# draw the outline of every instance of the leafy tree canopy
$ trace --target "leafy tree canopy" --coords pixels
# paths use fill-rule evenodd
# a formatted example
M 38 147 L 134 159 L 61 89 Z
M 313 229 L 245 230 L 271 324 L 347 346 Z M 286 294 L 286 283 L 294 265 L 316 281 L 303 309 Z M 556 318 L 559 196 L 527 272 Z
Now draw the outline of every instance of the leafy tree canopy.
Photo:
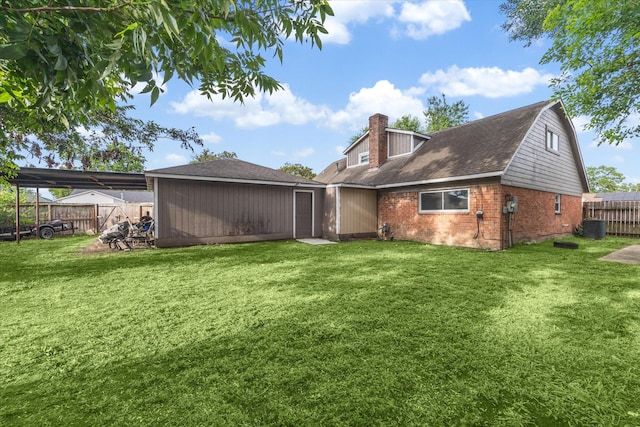
M 207 95 L 219 94 L 240 101 L 255 94 L 256 90 L 271 92 L 280 88 L 279 83 L 262 72 L 265 62 L 261 52 L 271 52 L 282 61 L 284 41 L 289 38 L 321 47 L 320 33 L 326 33 L 322 22 L 333 12 L 326 1 L 265 0 L 258 2 L 247 0 L 152 1 L 70 0 L 63 5 L 43 0 L 0 1 L 0 53 L 2 80 L 0 87 L 0 102 L 19 106 L 25 103 L 49 120 L 71 122 L 81 118 L 94 110 L 115 109 L 116 100 L 126 98 L 126 91 L 138 82 L 146 84 L 145 92 L 150 92 L 152 104 L 157 99 L 161 90 L 155 83 L 154 74 L 163 76 L 165 83 L 175 76 L 191 84 L 199 83 L 200 90 Z
M 193 149 L 193 145 L 202 145 L 202 141 L 194 129 L 184 130 L 163 127 L 151 121 L 147 122 L 127 116 L 128 107 L 117 106 L 114 112 L 108 111 L 96 112 L 89 122 L 90 128 L 79 127 L 67 128 L 54 126 L 49 127 L 43 126 L 25 134 L 15 130 L 19 125 L 12 126 L 17 115 L 10 113 L 6 114 L 7 122 L 0 121 L 0 164 L 4 159 L 6 168 L 14 167 L 16 161 L 25 160 L 21 153 L 26 153 L 39 163 L 43 163 L 47 167 L 59 167 L 74 169 L 128 172 L 142 172 L 144 168 L 144 158 L 143 153 L 144 149 L 152 150 L 156 141 L 160 139 L 166 139 L 178 141 L 184 149 Z M 0 181 L 10 174 L 0 166 Z
M 70 195 L 72 191 L 72 189 L 66 188 L 50 188 L 49 191 L 56 199 L 59 199 Z
M 423 133 L 427 132 L 423 128 L 420 118 L 410 115 L 404 115 L 391 124 L 391 128 L 399 129 L 404 130 L 411 131 L 419 133 Z
M 89 128 L 110 114 L 117 114 L 117 105 L 130 99 L 130 89 L 137 84 L 144 84 L 143 93 L 149 93 L 152 105 L 158 98 L 161 91 L 155 80 L 160 77 L 164 83 L 175 77 L 197 87 L 206 96 L 220 95 L 240 102 L 260 91 L 270 93 L 281 88 L 277 81 L 264 73 L 265 53 L 272 54 L 282 61 L 285 41 L 291 39 L 321 48 L 320 34 L 327 33 L 323 26 L 326 16 L 333 13 L 326 0 L 265 0 L 258 2 L 247 0 L 149 1 L 91 0 L 68 0 L 63 3 L 40 0 L 0 1 L 0 176 L 10 174 L 15 168 L 24 135 L 52 135 L 82 126 Z
M 207 148 L 205 148 L 202 152 L 197 155 L 193 156 L 190 164 L 200 163 L 209 161 L 213 160 L 224 159 L 236 159 L 238 155 L 234 152 L 223 151 L 223 152 L 217 154 Z
M 6 225 L 15 224 L 16 215 L 15 212 L 16 190 L 12 186 L 0 183 L 0 225 Z M 20 204 L 27 203 L 27 198 L 28 194 L 35 195 L 32 189 L 20 189 L 19 200 Z M 25 210 L 21 212 L 21 222 L 26 223 L 32 220 L 30 211 L 25 209 Z
M 524 41 L 527 45 L 547 35 L 553 43 L 542 58 L 541 63 L 558 62 L 563 73 L 552 81 L 556 96 L 562 99 L 570 115 L 575 116 L 583 115 L 591 118 L 587 126 L 600 136 L 600 141 L 616 145 L 628 138 L 640 136 L 640 124 L 632 118 L 638 113 L 640 105 L 640 38 L 638 34 L 640 18 L 640 3 L 636 0 L 602 1 L 584 0 L 507 0 L 499 7 L 508 20 L 502 25 L 512 40 Z
M 424 113 L 426 124 L 426 132 L 434 132 L 459 125 L 468 121 L 468 105 L 461 100 L 451 104 L 447 103 L 446 97 L 443 93 L 441 98 L 437 96 L 432 96 L 427 99 L 428 106 Z
M 601 165 L 597 167 L 587 167 L 586 170 L 591 191 L 597 193 L 621 192 L 632 191 L 640 191 L 640 184 L 633 184 L 625 182 L 625 176 L 614 167 Z
M 351 136 L 349 140 L 349 146 L 353 145 L 358 140 L 369 131 L 369 127 L 367 126 L 365 126 L 357 133 Z
M 305 178 L 312 179 L 316 176 L 312 169 L 299 163 L 292 164 L 292 163 L 287 162 L 279 168 L 280 171 Z

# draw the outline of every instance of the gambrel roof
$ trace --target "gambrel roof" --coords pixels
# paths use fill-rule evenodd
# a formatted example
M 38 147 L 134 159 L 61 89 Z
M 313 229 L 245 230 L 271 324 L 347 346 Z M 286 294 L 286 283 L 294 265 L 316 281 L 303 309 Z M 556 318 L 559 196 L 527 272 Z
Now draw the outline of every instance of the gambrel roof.
M 314 179 L 329 184 L 338 184 L 382 188 L 389 187 L 503 176 L 533 125 L 543 112 L 549 109 L 555 109 L 559 111 L 563 108 L 560 101 L 551 102 L 543 101 L 430 134 L 431 138 L 419 147 L 412 155 L 388 159 L 377 168 L 370 168 L 366 166 L 346 167 L 346 159 L 342 159 L 330 165 Z M 587 182 L 574 131 L 570 121 L 566 118 L 570 131 L 570 144 L 575 155 L 579 157 L 581 180 L 586 188 Z

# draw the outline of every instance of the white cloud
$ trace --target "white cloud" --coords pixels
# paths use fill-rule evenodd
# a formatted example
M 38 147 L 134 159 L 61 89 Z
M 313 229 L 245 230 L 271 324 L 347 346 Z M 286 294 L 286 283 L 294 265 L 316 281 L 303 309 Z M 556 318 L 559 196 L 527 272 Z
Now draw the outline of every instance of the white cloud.
M 617 145 L 611 146 L 614 148 L 624 150 L 633 150 L 633 146 L 631 142 L 627 140 L 624 141 Z
M 178 154 L 172 153 L 165 155 L 164 159 L 166 162 L 172 165 L 176 165 L 185 164 L 187 163 L 187 159 L 185 156 Z
M 286 155 L 287 154 L 283 151 L 277 150 L 276 151 L 272 151 L 271 154 L 275 156 L 282 157 Z
M 232 120 L 238 128 L 254 128 L 270 126 L 280 124 L 287 124 L 300 125 L 320 120 L 330 115 L 327 107 L 315 105 L 302 98 L 295 96 L 286 83 L 281 90 L 270 95 L 261 93 L 257 93 L 255 97 L 246 99 L 243 105 L 232 100 L 214 96 L 211 100 L 197 91 L 190 91 L 181 102 L 174 102 L 170 104 L 174 112 L 181 114 L 191 114 L 202 117 L 210 117 L 216 120 Z
M 283 89 L 272 94 L 257 93 L 255 97 L 246 99 L 243 105 L 229 100 L 214 96 L 211 100 L 195 91 L 191 91 L 179 102 L 169 103 L 175 113 L 203 117 L 209 117 L 216 121 L 231 121 L 239 128 L 257 128 L 284 124 L 297 125 L 314 124 L 340 131 L 355 132 L 368 125 L 368 118 L 374 113 L 382 113 L 388 116 L 391 122 L 402 116 L 407 114 L 421 118 L 425 107 L 422 101 L 425 92 L 464 97 L 474 95 L 495 98 L 510 96 L 531 92 L 538 85 L 547 84 L 551 74 L 546 74 L 529 67 L 521 71 L 503 70 L 497 67 L 471 68 L 460 68 L 453 66 L 448 69 L 424 73 L 419 80 L 419 85 L 403 90 L 387 80 L 380 80 L 371 87 L 365 87 L 351 93 L 343 108 L 335 110 L 323 105 L 317 105 L 296 95 L 287 84 L 283 85 Z M 214 143 L 219 141 L 217 134 L 209 134 L 210 142 Z
M 612 157 L 612 161 L 616 162 L 617 163 L 624 163 L 625 159 L 624 156 L 620 155 L 615 155 L 613 156 Z
M 390 122 L 404 115 L 409 114 L 421 117 L 424 107 L 421 101 L 415 97 L 404 93 L 387 80 L 380 80 L 373 87 L 360 89 L 360 91 L 350 94 L 348 103 L 344 109 L 333 113 L 330 117 L 327 126 L 333 129 L 339 129 L 358 130 L 368 125 L 368 117 L 376 113 L 382 113 L 389 116 Z
M 422 40 L 434 35 L 439 35 L 457 29 L 465 22 L 472 20 L 463 0 L 425 0 L 416 2 L 410 1 L 385 1 L 381 0 L 353 1 L 330 1 L 334 14 L 325 21 L 325 27 L 330 33 L 321 37 L 324 43 L 348 44 L 352 39 L 352 35 L 349 29 L 350 25 L 366 23 L 373 20 L 382 21 L 386 20 L 393 24 L 391 35 L 395 37 L 406 36 L 418 40 Z
M 201 94 L 196 90 L 188 92 L 181 102 L 171 102 L 170 105 L 175 113 L 182 114 L 192 114 L 198 117 L 209 117 L 215 120 L 230 119 L 246 113 L 247 110 L 251 111 L 253 109 L 259 108 L 259 99 L 251 98 L 245 100 L 244 106 L 228 98 L 223 100 L 222 97 L 213 97 L 210 101 L 206 96 Z M 258 93 L 257 98 L 262 96 Z
M 304 158 L 312 156 L 315 152 L 314 148 L 309 147 L 297 151 L 294 153 L 294 157 L 299 158 Z
M 209 144 L 218 144 L 222 141 L 222 137 L 213 132 L 209 132 L 211 133 L 205 134 L 200 136 L 204 142 L 204 143 Z
M 577 133 L 580 134 L 590 132 L 586 127 L 590 120 L 587 116 L 578 116 L 576 117 L 571 119 L 572 122 Z
M 459 68 L 455 65 L 446 70 L 439 70 L 433 73 L 429 72 L 422 75 L 419 80 L 421 84 L 433 92 L 446 94 L 448 96 L 471 96 L 478 95 L 490 98 L 498 98 L 526 94 L 533 92 L 536 86 L 548 84 L 553 75 L 548 73 L 544 73 L 529 67 L 521 71 L 505 70 L 495 67 Z
M 387 18 L 393 16 L 394 10 L 392 1 L 369 0 L 371 1 L 329 1 L 334 12 L 334 16 L 328 17 L 324 24 L 329 34 L 321 36 L 324 43 L 348 44 L 352 37 L 348 27 L 349 23 L 357 23 L 362 24 L 371 19 L 376 19 Z
M 434 35 L 439 35 L 458 28 L 466 21 L 470 21 L 471 17 L 463 2 L 458 0 L 447 1 L 437 0 L 429 0 L 418 3 L 406 2 L 402 3 L 400 15 L 396 19 L 405 26 L 403 32 L 409 37 L 418 40 L 422 40 Z

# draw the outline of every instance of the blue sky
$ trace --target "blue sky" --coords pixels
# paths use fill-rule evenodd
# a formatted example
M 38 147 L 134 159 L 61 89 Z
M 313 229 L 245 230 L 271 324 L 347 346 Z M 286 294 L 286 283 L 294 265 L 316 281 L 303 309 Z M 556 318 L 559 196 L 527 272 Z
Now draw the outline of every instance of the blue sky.
M 552 94 L 548 81 L 560 71 L 557 64 L 540 65 L 539 61 L 550 42 L 542 41 L 525 48 L 521 42 L 510 42 L 500 26 L 504 21 L 497 0 L 452 1 L 442 0 L 420 1 L 340 0 L 331 2 L 335 15 L 325 24 L 330 33 L 323 38 L 322 50 L 291 42 L 286 44 L 283 63 L 270 58 L 266 71 L 283 85 L 285 89 L 272 95 L 260 94 L 242 105 L 219 99 L 212 102 L 192 88 L 177 80 L 170 81 L 156 104 L 150 108 L 148 95 L 136 95 L 134 117 L 186 129 L 193 126 L 205 141 L 205 147 L 215 152 L 234 151 L 240 159 L 274 168 L 282 166 L 286 162 L 299 163 L 310 167 L 317 173 L 340 157 L 351 136 L 368 124 L 368 117 L 376 112 L 388 115 L 391 122 L 403 115 L 410 114 L 422 118 L 428 97 L 444 93 L 450 103 L 461 100 L 469 105 L 469 115 L 472 120 L 551 98 Z M 573 118 L 586 166 L 611 165 L 624 174 L 629 182 L 640 183 L 640 163 L 638 159 L 638 141 L 628 141 L 616 147 L 605 145 L 598 146 L 594 134 L 582 131 L 583 118 Z M 147 155 L 146 169 L 155 169 L 188 163 L 194 154 L 169 141 L 158 141 L 153 152 Z

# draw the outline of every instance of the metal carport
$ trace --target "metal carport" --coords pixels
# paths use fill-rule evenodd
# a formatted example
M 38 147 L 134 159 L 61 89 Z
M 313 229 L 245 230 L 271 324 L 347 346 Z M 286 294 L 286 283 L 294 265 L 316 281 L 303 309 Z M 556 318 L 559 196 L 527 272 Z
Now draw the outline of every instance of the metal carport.
M 124 190 L 147 190 L 149 186 L 144 174 L 136 173 L 105 172 L 39 168 L 25 168 L 19 169 L 15 177 L 7 178 L 8 182 L 16 187 L 16 229 L 20 230 L 19 209 L 20 188 L 36 188 L 36 227 L 39 227 L 39 188 L 72 188 L 95 189 Z M 16 236 L 16 242 L 20 242 L 20 232 Z

